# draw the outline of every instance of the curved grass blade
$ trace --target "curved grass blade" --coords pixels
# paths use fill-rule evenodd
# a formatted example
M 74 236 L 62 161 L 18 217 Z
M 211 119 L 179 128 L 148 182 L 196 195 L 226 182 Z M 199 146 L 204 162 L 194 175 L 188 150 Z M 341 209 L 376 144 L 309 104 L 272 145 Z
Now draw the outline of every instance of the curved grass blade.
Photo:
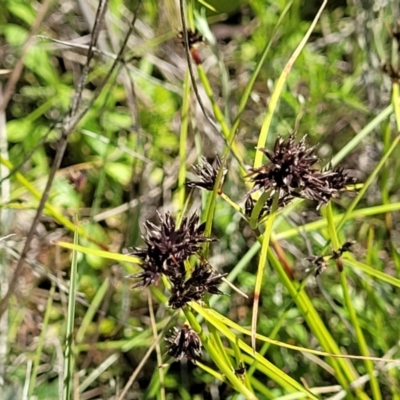
M 276 340 L 260 334 L 257 334 L 257 339 L 275 346 L 281 347 L 300 352 L 307 353 L 319 356 L 346 359 L 365 360 L 369 360 L 377 362 L 382 362 L 391 363 L 396 362 L 396 360 L 385 358 L 369 356 L 363 356 L 343 354 L 337 354 L 316 350 L 294 345 Z M 197 308 L 194 307 L 195 311 L 197 312 L 205 318 L 204 314 L 206 313 L 210 315 L 214 320 L 247 336 L 251 336 L 252 332 L 229 319 L 230 318 L 225 317 L 213 309 L 203 307 L 196 303 L 197 304 Z M 198 307 L 200 307 L 202 311 L 199 311 Z M 398 361 L 399 365 L 400 361 Z
M 346 272 L 343 268 L 340 272 L 340 281 L 341 283 L 344 301 L 353 327 L 354 327 L 356 339 L 358 343 L 359 350 L 364 357 L 369 357 L 369 352 L 366 341 L 350 296 L 350 294 L 347 282 Z M 332 204 L 329 202 L 325 208 L 328 225 L 329 235 L 331 239 L 333 251 L 338 251 L 340 244 L 333 220 Z M 371 361 L 365 358 L 364 363 L 370 378 L 370 382 L 374 400 L 382 400 L 381 393 L 378 381 L 374 373 L 374 367 Z M 337 260 L 337 263 L 342 262 L 341 260 Z
M 209 355 L 214 362 L 221 371 L 227 378 L 234 389 L 243 395 L 246 399 L 257 400 L 255 396 L 244 384 L 235 374 L 232 368 L 226 362 L 225 358 L 218 352 L 218 348 L 214 342 L 206 335 L 197 321 L 195 317 L 189 309 L 186 306 L 183 310 L 188 321 L 191 327 L 199 336 L 202 342 L 202 344 L 207 351 Z
M 277 81 L 269 103 L 266 115 L 263 122 L 258 141 L 254 164 L 254 168 L 259 168 L 262 164 L 263 153 L 257 149 L 265 147 L 269 130 L 277 104 L 287 78 L 296 60 L 305 46 L 319 19 L 328 1 L 324 0 L 313 21 L 310 27 L 290 58 Z
M 393 141 L 392 144 L 388 150 L 383 156 L 373 171 L 370 175 L 360 191 L 357 195 L 355 199 L 351 202 L 342 218 L 336 228 L 338 232 L 341 229 L 358 203 L 364 195 L 366 191 L 372 183 L 378 173 L 385 164 L 390 155 L 392 154 L 398 143 L 400 139 L 400 135 L 399 133 Z
M 351 259 L 347 257 L 343 257 L 343 263 L 348 266 L 352 268 L 361 270 L 367 274 L 379 279 L 390 284 L 399 288 L 400 288 L 400 280 L 381 271 L 375 269 L 365 264 Z
M 70 249 L 74 251 L 83 253 L 93 255 L 104 258 L 111 259 L 115 261 L 121 262 L 125 262 L 139 264 L 142 262 L 140 258 L 134 256 L 115 253 L 99 250 L 78 245 L 74 243 L 69 243 L 60 241 L 55 243 L 57 245 L 64 248 Z
M 61 224 L 67 229 L 73 232 L 77 229 L 79 235 L 86 238 L 92 242 L 102 247 L 104 247 L 96 240 L 90 237 L 86 231 L 80 227 L 76 227 L 74 223 L 57 211 L 56 207 L 53 206 L 47 201 L 44 207 L 44 212 L 53 218 Z M 15 176 L 19 183 L 27 189 L 36 199 L 41 200 L 42 194 L 20 173 L 16 171 Z M 7 160 L 1 157 L 0 158 L 0 163 L 6 166 L 9 170 L 13 170 L 13 165 Z
M 241 340 L 222 323 L 219 319 L 215 317 L 205 309 L 198 304 L 191 301 L 190 305 L 194 310 L 213 325 L 225 336 L 231 341 L 235 341 L 241 349 L 254 358 L 268 369 L 268 376 L 285 389 L 290 392 L 300 391 L 307 394 L 312 399 L 316 399 L 318 398 L 293 379 L 263 357 L 259 354 L 253 351 L 253 349 Z
M 259 260 L 256 278 L 256 282 L 254 292 L 254 296 L 252 316 L 251 329 L 252 333 L 252 337 L 251 341 L 253 350 L 256 351 L 256 337 L 257 325 L 258 311 L 259 301 L 263 277 L 264 275 L 264 270 L 267 263 L 267 253 L 268 251 L 270 238 L 272 233 L 273 223 L 275 219 L 276 213 L 278 207 L 279 197 L 279 189 L 274 196 L 271 212 L 269 216 L 266 224 L 265 231 L 262 237 L 262 241 L 261 252 Z M 263 196 L 262 194 L 261 200 Z

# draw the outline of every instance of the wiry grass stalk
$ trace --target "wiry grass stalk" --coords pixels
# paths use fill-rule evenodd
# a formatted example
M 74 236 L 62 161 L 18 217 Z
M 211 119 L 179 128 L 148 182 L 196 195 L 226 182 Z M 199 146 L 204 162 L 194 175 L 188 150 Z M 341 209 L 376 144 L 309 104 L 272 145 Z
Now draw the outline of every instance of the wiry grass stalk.
M 276 213 L 278 207 L 279 197 L 279 189 L 274 195 L 274 196 L 270 214 L 265 225 L 265 230 L 262 236 L 262 244 L 260 256 L 258 265 L 255 288 L 254 289 L 254 297 L 252 313 L 252 321 L 251 325 L 252 337 L 252 347 L 255 352 L 256 349 L 256 337 L 257 325 L 258 311 L 261 289 L 264 273 L 267 263 L 267 254 L 269 246 L 270 238 L 272 233 L 273 223 L 275 219 Z M 262 194 L 261 198 L 264 196 Z
M 252 349 L 252 348 L 236 337 L 224 324 L 205 309 L 196 303 L 191 303 L 190 306 L 198 313 L 218 329 L 228 340 L 232 341 L 236 340 L 237 343 L 241 350 L 250 355 L 265 367 L 267 367 L 268 371 L 267 375 L 282 387 L 289 392 L 300 391 L 310 396 L 310 398 L 315 399 L 313 395 L 301 385 L 291 378 L 281 370 L 275 366 Z
M 198 323 L 195 317 L 189 309 L 185 307 L 183 310 L 185 315 L 188 320 L 191 327 L 199 336 L 202 342 L 202 344 L 214 362 L 229 381 L 233 387 L 247 399 L 252 400 L 257 400 L 256 396 L 251 392 L 235 374 L 231 366 L 226 363 L 225 357 L 221 357 L 221 355 L 218 351 L 218 347 L 203 331 L 201 327 Z
M 30 379 L 29 392 L 29 398 L 34 394 L 36 382 L 37 375 L 44 344 L 52 308 L 53 299 L 55 291 L 55 286 L 53 282 L 50 290 L 48 300 L 46 304 L 45 313 L 43 322 L 42 326 L 42 330 L 37 347 L 34 361 L 33 365 L 32 374 Z
M 77 251 L 73 251 L 72 256 L 70 280 L 67 317 L 66 322 L 66 333 L 64 355 L 64 383 L 63 400 L 70 400 L 74 391 L 74 359 L 75 355 L 74 342 L 75 309 L 76 303 L 76 298 L 78 279 L 78 266 Z M 76 228 L 74 236 L 74 245 L 78 245 L 78 233 Z
M 189 119 L 190 88 L 190 76 L 188 70 L 185 75 L 183 86 L 182 110 L 181 113 L 180 139 L 179 152 L 180 165 L 179 170 L 178 183 L 179 201 L 178 200 L 179 207 L 179 211 L 183 209 L 185 202 L 186 189 L 185 186 L 186 175 L 187 143 L 187 139 Z
M 256 65 L 250 79 L 245 88 L 242 96 L 239 102 L 237 113 L 232 125 L 229 136 L 230 137 L 234 136 L 237 129 L 240 123 L 242 114 L 250 97 L 253 87 L 264 63 L 273 43 L 277 36 L 278 29 L 281 25 L 286 15 L 292 6 L 293 2 L 294 1 L 290 1 L 285 7 L 280 16 L 273 30 L 273 32 L 269 40 L 266 44 Z
M 340 280 L 342 288 L 344 300 L 351 322 L 356 334 L 356 337 L 361 354 L 366 357 L 369 357 L 369 350 L 363 333 L 361 329 L 359 321 L 351 299 L 350 292 L 347 281 L 346 270 L 341 268 L 340 275 Z M 325 209 L 328 223 L 328 230 L 334 252 L 340 249 L 340 245 L 336 229 L 334 224 L 332 206 L 329 202 Z M 381 392 L 378 381 L 374 373 L 374 366 L 370 360 L 364 360 L 365 366 L 369 374 L 372 392 L 374 400 L 382 400 Z M 335 262 L 342 264 L 341 258 Z
M 101 303 L 110 287 L 110 279 L 106 278 L 98 290 L 91 303 L 81 323 L 77 332 L 75 341 L 77 345 L 82 343 L 86 332 L 96 313 L 100 307 Z
M 338 346 L 325 325 L 319 316 L 312 303 L 304 291 L 298 291 L 298 284 L 290 280 L 285 270 L 271 250 L 269 250 L 268 255 L 271 264 L 280 276 L 282 282 L 289 292 L 310 328 L 326 352 L 340 355 L 341 353 Z M 335 371 L 337 380 L 343 388 L 347 391 L 350 398 L 352 398 L 349 384 L 356 378 L 346 362 L 342 360 L 331 359 L 330 362 Z
M 362 188 L 354 199 L 347 208 L 345 213 L 336 228 L 337 231 L 340 231 L 346 221 L 348 220 L 349 216 L 352 212 L 374 180 L 379 172 L 384 166 L 387 160 L 392 153 L 395 149 L 400 139 L 400 134 L 398 134 L 393 141 L 390 147 L 386 153 L 382 157 L 377 165 L 364 184 Z

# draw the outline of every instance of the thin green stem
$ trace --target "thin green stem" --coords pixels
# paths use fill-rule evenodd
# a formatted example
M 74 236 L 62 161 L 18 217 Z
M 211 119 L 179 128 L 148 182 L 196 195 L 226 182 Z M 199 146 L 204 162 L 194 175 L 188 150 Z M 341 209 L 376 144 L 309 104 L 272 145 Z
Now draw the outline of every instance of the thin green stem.
M 70 400 L 74 392 L 74 381 L 73 377 L 74 365 L 74 331 L 75 313 L 76 297 L 78 278 L 77 261 L 77 252 L 75 249 L 72 254 L 71 271 L 68 304 L 67 318 L 66 325 L 67 324 L 64 357 L 64 365 L 63 400 Z M 78 246 L 78 229 L 76 228 L 74 236 L 74 245 Z
M 262 194 L 255 205 L 252 211 L 249 223 L 250 223 L 250 227 L 254 230 L 257 229 L 259 221 L 259 217 L 264 206 L 266 201 L 268 200 L 271 194 L 270 190 L 267 192 L 263 192 Z
M 298 46 L 297 47 L 285 66 L 280 76 L 277 81 L 269 102 L 267 112 L 263 122 L 258 141 L 257 148 L 259 149 L 265 147 L 270 127 L 279 99 L 288 76 L 295 62 L 306 44 L 314 29 L 328 1 L 324 0 L 310 27 Z M 262 164 L 263 153 L 259 150 L 257 150 L 254 162 L 254 168 L 259 168 Z
M 397 135 L 389 149 L 383 156 L 374 170 L 370 175 L 360 191 L 357 195 L 355 199 L 351 202 L 341 220 L 336 228 L 337 231 L 340 231 L 344 224 L 348 219 L 352 212 L 367 190 L 374 180 L 378 173 L 385 164 L 387 159 L 392 153 L 396 147 L 400 139 L 400 135 Z
M 362 355 L 366 357 L 370 356 L 364 335 L 361 329 L 360 324 L 353 305 L 347 281 L 345 269 L 340 272 L 340 278 L 345 304 L 353 327 L 354 327 L 359 348 Z M 340 246 L 333 218 L 332 204 L 329 202 L 326 207 L 326 215 L 328 223 L 328 229 L 334 251 L 337 251 Z M 382 400 L 379 384 L 375 376 L 373 363 L 369 360 L 364 360 L 365 366 L 368 372 L 373 396 L 374 400 Z M 341 262 L 340 258 L 337 262 Z
M 55 291 L 55 284 L 53 283 L 50 290 L 43 322 L 42 329 L 37 347 L 36 353 L 34 361 L 32 373 L 30 381 L 29 392 L 29 399 L 33 395 L 35 388 L 36 379 L 41 356 L 48 325 L 52 309 L 52 305 Z
M 278 208 L 279 196 L 279 189 L 274 195 L 271 212 L 267 221 L 265 231 L 262 237 L 262 244 L 260 257 L 257 272 L 256 282 L 254 292 L 253 310 L 252 317 L 251 329 L 252 333 L 252 347 L 254 351 L 256 348 L 256 335 L 257 327 L 258 309 L 262 283 L 265 268 L 267 261 L 267 255 L 273 224 L 276 214 Z
M 214 362 L 231 383 L 234 389 L 244 395 L 246 399 L 256 400 L 255 396 L 243 383 L 235 374 L 231 367 L 226 363 L 225 358 L 220 355 L 215 345 L 203 331 L 201 327 L 192 313 L 186 306 L 183 310 L 188 321 L 191 327 L 199 336 L 201 340 L 203 345 Z
M 326 352 L 337 354 L 341 354 L 338 346 L 332 337 L 307 295 L 304 291 L 298 291 L 298 284 L 290 280 L 285 270 L 272 251 L 273 250 L 269 250 L 268 257 L 271 263 L 272 267 L 276 270 L 280 277 L 282 282 L 289 292 L 310 328 Z M 351 369 L 345 360 L 337 359 L 331 359 L 329 364 L 334 368 L 337 380 L 342 387 L 348 392 L 349 398 L 352 398 L 349 383 L 354 381 L 356 377 Z
M 183 87 L 183 95 L 181 117 L 180 135 L 179 156 L 180 163 L 179 172 L 178 182 L 179 202 L 179 210 L 183 209 L 185 202 L 186 189 L 185 185 L 186 175 L 187 144 L 187 140 L 189 117 L 190 86 L 190 76 L 189 71 L 186 71 Z
M 395 116 L 396 121 L 397 133 L 400 133 L 400 106 L 399 97 L 400 93 L 399 88 L 399 83 L 395 82 L 393 82 L 392 87 L 392 104 Z

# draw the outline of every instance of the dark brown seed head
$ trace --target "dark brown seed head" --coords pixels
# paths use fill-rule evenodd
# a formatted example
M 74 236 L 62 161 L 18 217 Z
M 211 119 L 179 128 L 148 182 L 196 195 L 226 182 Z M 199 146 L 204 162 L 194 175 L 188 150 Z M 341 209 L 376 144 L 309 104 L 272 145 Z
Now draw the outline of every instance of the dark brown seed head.
M 217 153 L 214 163 L 210 164 L 205 157 L 201 157 L 199 164 L 195 165 L 193 168 L 196 174 L 200 178 L 200 182 L 193 181 L 189 181 L 186 183 L 188 187 L 196 187 L 211 191 L 214 189 L 215 183 L 220 169 L 222 164 L 221 159 Z M 223 184 L 224 178 L 227 172 L 227 169 L 224 169 L 222 178 L 220 184 L 220 188 Z
M 260 189 L 266 191 L 279 189 L 284 193 L 296 196 L 305 187 L 304 176 L 310 172 L 313 165 L 318 161 L 318 157 L 313 154 L 316 147 L 306 147 L 304 136 L 296 145 L 295 140 L 295 134 L 292 134 L 289 138 L 285 140 L 280 137 L 278 137 L 275 143 L 273 152 L 263 148 L 258 149 L 268 157 L 269 162 L 259 168 L 251 168 L 249 174 L 247 175 L 254 184 L 253 191 Z
M 200 338 L 196 332 L 191 329 L 185 324 L 181 330 L 175 328 L 169 337 L 165 339 L 169 343 L 167 354 L 168 354 L 178 360 L 185 356 L 190 362 L 196 363 L 196 359 L 199 359 L 201 356 L 201 342 Z
M 317 146 L 307 147 L 304 136 L 296 145 L 294 133 L 289 138 L 285 140 L 280 137 L 276 140 L 273 153 L 266 149 L 259 149 L 268 157 L 269 162 L 259 168 L 251 168 L 248 176 L 254 184 L 253 188 L 250 193 L 260 189 L 266 191 L 271 191 L 271 196 L 279 189 L 280 200 L 284 207 L 293 197 L 298 197 L 311 200 L 319 202 L 317 208 L 326 203 L 332 198 L 338 197 L 340 191 L 346 188 L 346 184 L 355 183 L 355 179 L 348 176 L 342 168 L 331 169 L 331 166 L 322 171 L 315 168 L 315 164 L 320 160 L 314 153 Z
M 178 285 L 174 285 L 172 291 L 169 301 L 170 306 L 175 309 L 183 307 L 187 303 L 191 301 L 198 301 L 204 296 L 206 292 L 219 295 L 223 294 L 218 288 L 226 274 L 219 274 L 206 264 L 201 264 L 196 266 L 189 279 Z
M 147 248 L 134 248 L 131 254 L 141 258 L 143 262 L 141 266 L 144 271 L 134 276 L 141 278 L 143 281 L 134 286 L 147 286 L 156 281 L 161 273 L 166 275 L 172 282 L 177 285 L 182 284 L 185 280 L 186 274 L 184 263 L 190 256 L 195 254 L 200 250 L 203 243 L 215 240 L 204 236 L 205 224 L 199 223 L 199 216 L 195 213 L 190 217 L 184 217 L 179 228 L 176 224 L 175 219 L 168 212 L 163 218 L 159 213 L 160 226 L 157 226 L 149 221 L 145 222 L 146 234 L 143 238 Z

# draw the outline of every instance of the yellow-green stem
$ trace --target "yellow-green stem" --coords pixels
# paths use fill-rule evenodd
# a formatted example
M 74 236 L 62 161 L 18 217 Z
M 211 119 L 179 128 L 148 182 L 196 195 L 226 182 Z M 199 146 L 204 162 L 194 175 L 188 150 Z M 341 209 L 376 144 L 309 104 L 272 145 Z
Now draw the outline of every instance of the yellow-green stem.
M 394 82 L 392 86 L 392 103 L 394 111 L 396 121 L 397 133 L 400 133 L 400 111 L 399 92 L 399 83 L 395 82 Z
M 183 209 L 185 202 L 185 194 L 186 190 L 185 186 L 186 174 L 186 153 L 187 141 L 188 123 L 189 119 L 188 116 L 189 112 L 190 84 L 190 78 L 189 71 L 186 71 L 183 88 L 183 97 L 181 117 L 180 138 L 179 154 L 180 164 L 178 183 L 179 191 L 179 210 Z
M 265 267 L 267 262 L 267 255 L 273 224 L 275 218 L 279 200 L 279 189 L 274 196 L 270 215 L 267 221 L 264 234 L 263 235 L 263 239 L 257 273 L 256 282 L 254 293 L 253 309 L 252 318 L 251 328 L 252 334 L 252 347 L 255 352 L 256 346 L 256 338 L 257 324 L 258 312 L 259 300 L 264 272 Z
M 283 88 L 289 74 L 296 60 L 305 46 L 321 15 L 323 10 L 327 4 L 327 0 L 324 1 L 307 32 L 295 50 L 285 66 L 280 76 L 277 81 L 269 103 L 266 115 L 264 119 L 258 140 L 257 148 L 265 147 L 273 116 L 276 108 Z M 262 164 L 263 153 L 257 149 L 254 162 L 254 168 L 259 168 Z
M 256 396 L 251 392 L 235 374 L 231 367 L 227 365 L 224 359 L 220 355 L 217 350 L 215 346 L 205 334 L 197 321 L 195 317 L 189 309 L 186 306 L 183 310 L 188 321 L 191 327 L 199 336 L 202 342 L 202 344 L 207 351 L 209 355 L 214 362 L 230 382 L 235 390 L 236 390 L 245 396 L 246 399 L 257 400 Z
M 354 327 L 359 348 L 362 355 L 366 357 L 370 356 L 364 335 L 362 331 L 351 299 L 345 270 L 340 271 L 340 278 L 345 304 L 353 327 Z M 333 250 L 337 251 L 340 247 L 338 237 L 333 218 L 332 204 L 329 202 L 326 207 L 326 215 L 328 223 L 328 228 L 332 244 Z M 365 366 L 369 374 L 371 387 L 374 400 L 382 400 L 379 384 L 374 374 L 374 368 L 373 363 L 369 360 L 364 360 Z

